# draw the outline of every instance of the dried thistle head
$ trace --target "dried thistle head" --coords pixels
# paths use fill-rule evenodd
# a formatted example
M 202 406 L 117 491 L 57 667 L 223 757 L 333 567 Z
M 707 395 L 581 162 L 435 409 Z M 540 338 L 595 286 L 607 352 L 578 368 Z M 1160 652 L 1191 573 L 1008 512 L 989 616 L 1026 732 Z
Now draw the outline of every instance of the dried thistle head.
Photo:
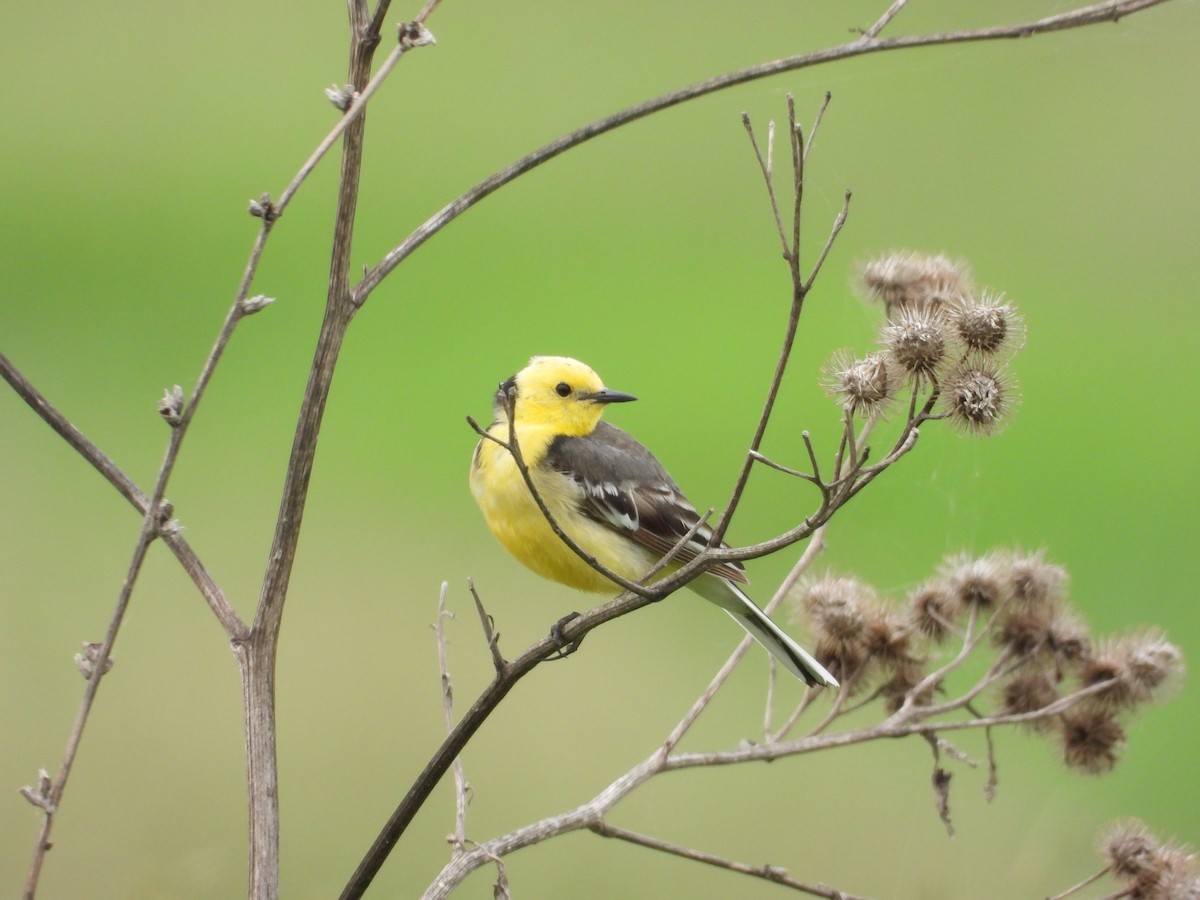
M 959 432 L 974 436 L 989 436 L 999 431 L 1015 405 L 1017 393 L 1015 381 L 1008 372 L 992 363 L 967 360 L 951 368 L 941 378 L 941 408 L 944 415 Z
M 901 708 L 908 694 L 914 690 L 926 677 L 925 667 L 919 660 L 908 659 L 891 666 L 891 677 L 880 688 L 881 695 L 884 699 L 885 707 L 890 713 Z M 932 703 L 937 685 L 932 683 L 920 692 L 916 699 L 917 704 L 926 705 Z
M 1125 731 L 1111 711 L 1092 706 L 1074 708 L 1063 714 L 1060 724 L 1060 738 L 1062 745 L 1064 762 L 1068 767 L 1090 774 L 1105 774 L 1115 766 L 1118 751 L 1125 739 Z
M 844 409 L 851 414 L 878 415 L 883 414 L 894 398 L 899 387 L 899 380 L 883 353 L 872 353 L 862 358 L 855 359 L 849 351 L 838 351 L 826 367 L 823 381 L 827 391 L 840 400 Z
M 1032 554 L 1014 554 L 1009 564 L 1008 578 L 1011 595 L 1015 604 L 1021 607 L 1044 607 L 1057 610 L 1067 595 L 1068 575 L 1064 568 L 1046 562 L 1042 550 Z
M 1049 672 L 1039 669 L 1017 673 L 1005 682 L 1001 691 L 1000 704 L 1003 714 L 1014 715 L 1033 713 L 1044 709 L 1059 699 L 1059 691 L 1055 680 Z M 1049 716 L 1030 719 L 1024 726 L 1036 731 L 1045 731 L 1053 727 L 1054 722 Z
M 904 310 L 917 310 L 929 308 L 938 311 L 970 289 L 969 273 L 965 262 L 942 255 L 929 255 L 908 251 L 890 253 L 869 261 L 862 266 L 861 283 L 866 297 L 883 303 L 889 320 Z
M 1200 869 L 1197 865 L 1195 855 L 1169 848 L 1162 853 L 1161 871 L 1152 887 L 1142 889 L 1143 893 L 1136 896 L 1143 896 L 1148 900 L 1200 900 Z
M 866 611 L 866 626 L 864 630 L 864 642 L 869 656 L 879 661 L 884 667 L 893 668 L 912 661 L 911 646 L 912 631 L 902 616 L 880 604 L 874 604 Z
M 869 586 L 853 579 L 830 576 L 803 583 L 800 588 L 800 602 L 815 644 L 814 651 L 816 658 L 840 679 L 844 680 L 858 672 L 867 659 L 866 635 L 869 609 L 875 605 L 874 593 Z
M 941 643 L 950 632 L 954 625 L 954 621 L 963 610 L 962 596 L 941 580 L 935 580 L 925 584 L 910 593 L 907 599 L 907 614 L 910 625 L 918 633 L 935 643 Z
M 1186 848 L 1163 843 L 1139 820 L 1132 819 L 1116 822 L 1102 835 L 1099 847 L 1100 854 L 1107 862 L 1114 878 L 1124 883 L 1126 888 L 1123 894 L 1141 900 L 1197 900 L 1200 896 L 1200 867 L 1194 854 Z
M 1104 642 L 1081 665 L 1080 678 L 1084 687 L 1108 682 L 1110 686 L 1092 697 L 1094 703 L 1105 708 L 1114 709 L 1130 707 L 1159 698 L 1164 692 L 1181 680 L 1184 668 L 1182 653 L 1157 630 L 1147 630 Z
M 1019 657 L 1038 653 L 1049 648 L 1056 611 L 1048 607 L 1022 607 L 1011 604 L 993 627 L 992 641 L 996 646 L 1008 648 L 1010 652 Z
M 1136 879 L 1154 867 L 1154 860 L 1162 846 L 1142 821 L 1135 818 L 1114 823 L 1101 837 L 1100 854 L 1108 863 L 1114 876 L 1121 879 Z
M 1010 590 L 1007 575 L 1007 569 L 1001 556 L 993 553 L 975 559 L 962 555 L 950 557 L 945 560 L 939 570 L 947 589 L 953 593 L 962 607 L 995 608 L 1008 599 Z
M 947 361 L 951 337 L 942 316 L 931 307 L 908 307 L 898 312 L 883 329 L 881 341 L 887 361 L 907 379 L 916 385 L 935 379 Z
M 1062 668 L 1073 668 L 1091 656 L 1092 640 L 1088 626 L 1074 614 L 1069 612 L 1061 612 L 1050 625 L 1047 648 L 1052 655 L 1056 665 Z
M 951 332 L 960 344 L 969 352 L 987 356 L 1019 349 L 1023 346 L 1025 335 L 1023 321 L 1012 304 L 1005 302 L 1002 295 L 995 295 L 986 292 L 978 295 L 964 294 L 954 303 L 947 308 L 945 314 Z
M 1157 857 L 1157 869 L 1153 877 L 1153 883 L 1143 886 L 1139 884 L 1137 888 L 1147 900 L 1200 900 L 1200 866 L 1194 853 L 1179 847 L 1168 845 L 1161 849 Z

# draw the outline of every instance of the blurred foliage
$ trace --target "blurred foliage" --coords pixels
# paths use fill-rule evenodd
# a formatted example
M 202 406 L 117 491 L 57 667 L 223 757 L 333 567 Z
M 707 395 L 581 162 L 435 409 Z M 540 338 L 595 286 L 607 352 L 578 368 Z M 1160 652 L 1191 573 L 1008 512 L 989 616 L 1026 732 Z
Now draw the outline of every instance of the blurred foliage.
M 1184 1 L 1110 25 L 1023 41 L 886 54 L 770 79 L 675 109 L 588 144 L 504 189 L 420 250 L 373 297 L 352 328 L 331 398 L 285 623 L 279 685 L 285 895 L 317 898 L 335 893 L 441 735 L 432 623 L 439 582 L 450 581 L 451 666 L 464 705 L 490 674 L 464 582 L 474 576 L 512 654 L 584 599 L 518 570 L 487 535 L 466 489 L 470 415 L 486 416 L 491 389 L 535 352 L 575 355 L 642 400 L 609 416 L 653 447 L 699 506 L 724 503 L 762 401 L 787 316 L 787 277 L 740 116 L 782 119 L 788 91 L 807 121 L 828 89 L 834 98 L 810 159 L 806 243 L 812 260 L 848 187 L 855 191 L 849 222 L 812 297 L 767 453 L 801 463 L 800 429 L 831 446 L 838 416 L 817 385 L 819 367 L 837 347 L 867 348 L 880 317 L 850 292 L 854 264 L 879 251 L 906 246 L 969 258 L 979 281 L 1006 292 L 1028 318 L 1029 344 L 1018 365 L 1023 407 L 1003 435 L 981 443 L 932 429 L 916 452 L 856 501 L 833 526 L 826 563 L 904 592 L 950 550 L 1041 546 L 1073 573 L 1073 597 L 1099 631 L 1155 622 L 1193 659 L 1200 658 L 1196 539 L 1195 277 L 1200 141 L 1196 5 Z M 67 3 L 9 5 L 0 34 L 7 140 L 0 142 L 0 349 L 143 486 L 150 485 L 168 435 L 153 406 L 165 386 L 192 384 L 244 267 L 254 228 L 245 201 L 282 187 L 335 118 L 320 89 L 344 79 L 345 13 L 341 3 Z M 1103 781 L 1066 774 L 1040 743 L 1003 736 L 998 799 L 983 803 L 983 774 L 960 768 L 953 796 L 958 834 L 950 844 L 932 806 L 927 746 L 915 740 L 766 768 L 687 773 L 662 780 L 622 810 L 622 824 L 864 894 L 893 897 L 1012 897 L 1050 894 L 1097 868 L 1093 836 L 1110 816 L 1139 814 L 1157 831 L 1197 844 L 1199 686 L 1134 725 L 1126 760 Z M 738 66 L 844 41 L 886 4 L 759 2 L 748 10 L 707 2 L 572 4 L 446 1 L 429 23 L 439 45 L 408 57 L 371 107 L 355 261 L 368 264 L 467 186 L 562 132 L 649 96 Z M 215 898 L 243 892 L 245 821 L 238 675 L 220 631 L 171 558 L 154 549 L 57 821 L 43 896 Z M 71 655 L 103 632 L 137 533 L 134 513 L 7 390 L 0 391 L 0 722 L 0 785 L 0 885 L 22 882 L 37 818 L 15 790 L 57 764 L 82 685 Z M 475 792 L 468 832 L 476 840 L 581 802 L 653 748 L 740 636 L 724 618 L 682 596 L 603 629 L 575 657 L 531 677 L 477 737 L 464 761 Z M 241 326 L 191 433 L 169 493 L 196 549 L 244 614 L 253 609 L 323 297 L 336 162 L 329 159 L 279 225 L 254 289 L 280 301 Z M 514 856 L 509 878 L 523 896 L 651 896 L 775 896 L 772 887 L 580 835 Z M 446 859 L 453 804 L 440 790 L 377 883 L 380 896 L 414 896 Z M 977 5 L 915 1 L 888 33 L 1018 21 L 1070 6 L 1015 0 Z M 756 475 L 732 538 L 750 542 L 795 519 L 814 498 L 765 471 Z M 727 746 L 761 727 L 762 659 L 754 657 L 693 744 Z M 750 567 L 760 597 L 791 565 L 782 556 Z

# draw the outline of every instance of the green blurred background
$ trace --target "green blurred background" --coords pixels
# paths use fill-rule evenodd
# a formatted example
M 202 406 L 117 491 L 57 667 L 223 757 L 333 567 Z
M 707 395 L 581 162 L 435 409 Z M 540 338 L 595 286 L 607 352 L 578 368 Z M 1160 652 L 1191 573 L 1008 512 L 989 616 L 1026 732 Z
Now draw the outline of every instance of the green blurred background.
M 856 573 L 900 597 L 951 551 L 1040 546 L 1071 571 L 1074 600 L 1101 634 L 1156 623 L 1194 660 L 1200 657 L 1196 538 L 1196 265 L 1200 200 L 1198 6 L 1184 0 L 1113 25 L 1021 41 L 886 54 L 773 78 L 689 104 L 586 145 L 504 189 L 424 247 L 377 291 L 350 331 L 326 420 L 278 659 L 285 896 L 326 897 L 337 891 L 442 733 L 432 621 L 440 582 L 449 581 L 451 671 L 464 709 L 491 672 L 464 584 L 474 576 L 512 655 L 585 600 L 520 570 L 485 533 L 465 484 L 473 437 L 463 416 L 486 417 L 491 389 L 536 352 L 579 356 L 642 401 L 609 414 L 656 450 L 699 506 L 723 504 L 753 427 L 786 321 L 787 278 L 740 115 L 782 119 L 789 91 L 807 122 L 827 89 L 834 97 L 811 159 L 807 199 L 809 260 L 850 187 L 853 211 L 808 310 L 767 452 L 799 464 L 802 427 L 830 446 L 837 416 L 815 381 L 834 348 L 868 348 L 879 318 L 850 291 L 855 264 L 882 250 L 911 247 L 969 258 L 979 280 L 1007 293 L 1028 318 L 1029 346 L 1016 362 L 1024 403 L 1004 434 L 981 443 L 929 427 L 920 447 L 837 519 L 822 566 Z M 164 386 L 192 385 L 239 279 L 254 233 L 246 198 L 280 190 L 335 118 L 320 89 L 344 80 L 345 6 L 337 2 L 7 4 L 0 33 L 6 140 L 0 143 L 0 349 L 145 488 L 151 484 L 168 435 L 154 408 Z M 952 840 L 934 813 L 927 746 L 913 739 L 758 767 L 676 774 L 651 785 L 615 812 L 616 823 L 866 895 L 927 898 L 1046 896 L 1096 870 L 1095 832 L 1113 816 L 1140 815 L 1162 833 L 1200 844 L 1200 689 L 1195 681 L 1135 722 L 1124 760 L 1103 780 L 1065 773 L 1052 746 L 1019 733 L 998 734 L 999 796 L 983 801 L 984 773 L 954 764 Z M 885 3 L 503 3 L 446 1 L 429 23 L 440 43 L 407 58 L 372 106 L 354 265 L 371 263 L 434 210 L 492 171 L 569 129 L 671 88 L 762 60 L 844 41 Z M 153 548 L 55 828 L 42 896 L 210 898 L 243 894 L 245 825 L 239 681 L 226 641 L 172 557 Z M 58 763 L 82 685 L 71 655 L 103 634 L 139 525 L 133 511 L 6 388 L 0 391 L 0 722 L 0 891 L 15 892 L 24 877 L 38 817 L 15 791 Z M 577 656 L 527 679 L 464 756 L 474 795 L 468 834 L 478 841 L 580 803 L 654 749 L 739 637 L 726 618 L 681 596 L 602 629 Z M 321 314 L 336 165 L 329 160 L 280 222 L 254 288 L 280 300 L 240 327 L 188 440 L 169 494 L 195 548 L 245 616 L 253 612 L 298 404 Z M 519 896 L 777 896 L 775 887 L 579 834 L 512 856 L 509 875 Z M 443 785 L 381 873 L 377 896 L 415 896 L 446 860 L 453 798 Z M 890 34 L 1019 21 L 1067 8 L 1064 2 L 913 2 Z M 727 747 L 761 729 L 763 657 L 753 656 L 688 746 Z M 764 472 L 755 476 L 733 539 L 760 540 L 804 513 L 813 497 Z M 784 554 L 750 567 L 763 599 L 792 562 Z M 474 878 L 465 895 L 487 895 L 490 873 Z

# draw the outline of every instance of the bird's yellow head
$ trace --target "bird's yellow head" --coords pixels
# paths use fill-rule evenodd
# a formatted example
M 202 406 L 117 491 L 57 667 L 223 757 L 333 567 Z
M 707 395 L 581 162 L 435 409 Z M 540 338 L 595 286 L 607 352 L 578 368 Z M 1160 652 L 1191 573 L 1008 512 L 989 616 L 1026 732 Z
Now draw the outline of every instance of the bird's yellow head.
M 634 401 L 634 395 L 607 389 L 597 374 L 588 366 L 574 359 L 563 357 L 540 356 L 532 358 L 527 366 L 502 384 L 496 396 L 496 421 L 506 421 L 508 404 L 513 404 L 516 425 L 552 425 L 558 433 L 573 436 L 580 436 L 592 433 L 599 421 L 607 403 Z

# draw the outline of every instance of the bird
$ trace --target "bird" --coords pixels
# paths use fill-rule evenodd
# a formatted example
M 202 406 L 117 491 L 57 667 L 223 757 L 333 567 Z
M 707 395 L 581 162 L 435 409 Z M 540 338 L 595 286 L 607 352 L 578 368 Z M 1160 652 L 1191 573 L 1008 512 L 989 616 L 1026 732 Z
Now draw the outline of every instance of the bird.
M 691 531 L 693 536 L 677 551 L 674 560 L 683 565 L 707 548 L 713 533 L 656 457 L 631 435 L 600 419 L 607 405 L 635 401 L 634 395 L 609 389 L 588 365 L 568 357 L 534 356 L 524 368 L 499 385 L 494 397 L 493 420 L 473 452 L 470 470 L 470 487 L 488 528 L 510 554 L 535 573 L 581 591 L 613 594 L 618 585 L 586 562 L 554 532 L 529 489 L 509 447 L 510 429 L 534 487 L 560 529 L 604 567 L 632 581 L 638 581 Z M 727 613 L 789 671 L 809 685 L 838 686 L 838 682 L 820 663 L 772 621 L 738 586 L 749 582 L 740 561 L 720 561 L 687 585 Z

